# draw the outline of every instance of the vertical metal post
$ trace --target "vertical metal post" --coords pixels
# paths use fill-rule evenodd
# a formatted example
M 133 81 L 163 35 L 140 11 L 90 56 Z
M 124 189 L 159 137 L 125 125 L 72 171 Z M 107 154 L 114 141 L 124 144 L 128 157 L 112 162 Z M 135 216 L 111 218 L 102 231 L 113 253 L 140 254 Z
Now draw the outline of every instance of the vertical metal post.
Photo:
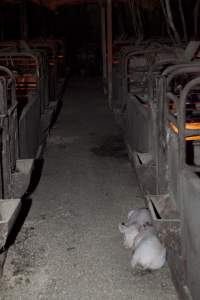
M 109 106 L 111 109 L 112 91 L 112 62 L 113 58 L 112 47 L 112 0 L 107 0 L 107 66 L 108 70 L 107 70 L 108 88 L 108 96 Z
M 21 33 L 21 39 L 23 40 L 27 40 L 28 33 L 27 30 L 27 17 L 26 4 L 26 0 L 22 0 L 20 6 L 20 17 Z
M 107 79 L 107 63 L 106 46 L 106 14 L 105 5 L 102 1 L 100 5 L 101 7 L 101 28 L 102 46 L 102 52 L 103 70 L 103 80 L 104 92 L 106 95 L 107 91 L 107 85 L 106 87 Z

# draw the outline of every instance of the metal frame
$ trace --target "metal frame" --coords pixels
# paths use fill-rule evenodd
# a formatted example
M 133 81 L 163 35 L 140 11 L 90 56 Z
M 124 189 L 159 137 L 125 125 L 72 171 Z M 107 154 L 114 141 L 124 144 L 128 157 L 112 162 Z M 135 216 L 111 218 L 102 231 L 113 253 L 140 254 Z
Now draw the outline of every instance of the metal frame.
M 12 181 L 11 174 L 15 169 L 16 165 L 16 161 L 18 158 L 19 145 L 18 144 L 18 130 L 17 109 L 17 105 L 15 89 L 15 80 L 13 74 L 6 68 L 0 66 L 0 72 L 5 74 L 8 78 L 7 79 L 1 75 L 0 80 L 0 113 L 1 135 L 1 141 L 2 145 L 1 152 L 1 174 L 2 178 L 1 193 L 1 198 L 7 198 L 11 196 L 12 190 Z
M 127 55 L 122 55 L 118 70 L 121 74 L 121 81 L 119 95 L 122 94 L 120 112 L 122 118 L 124 118 L 123 129 L 130 159 L 133 163 L 142 189 L 153 217 L 154 224 L 160 238 L 166 245 L 168 249 L 168 259 L 173 279 L 181 300 L 198 300 L 200 291 L 199 282 L 200 273 L 195 263 L 200 263 L 198 251 L 200 244 L 200 239 L 197 235 L 199 231 L 200 221 L 199 217 L 200 205 L 199 197 L 200 193 L 200 169 L 200 145 L 198 145 L 198 165 L 188 165 L 186 153 L 186 141 L 197 138 L 200 139 L 200 123 L 195 126 L 186 119 L 186 113 L 188 105 L 188 96 L 194 88 L 200 95 L 200 64 L 197 59 L 192 61 L 185 56 L 178 58 L 173 52 L 173 48 L 167 48 L 165 59 L 156 59 L 154 63 L 147 64 L 146 69 L 141 68 L 141 72 L 146 72 L 147 79 L 144 83 L 146 91 L 146 99 L 143 98 L 143 94 L 137 89 L 130 91 L 128 87 L 129 79 L 134 86 L 133 70 L 127 67 L 133 57 L 149 55 L 156 53 L 165 53 L 163 47 L 145 46 L 122 49 L 122 54 L 127 52 Z M 177 95 L 180 82 L 183 86 L 181 92 Z

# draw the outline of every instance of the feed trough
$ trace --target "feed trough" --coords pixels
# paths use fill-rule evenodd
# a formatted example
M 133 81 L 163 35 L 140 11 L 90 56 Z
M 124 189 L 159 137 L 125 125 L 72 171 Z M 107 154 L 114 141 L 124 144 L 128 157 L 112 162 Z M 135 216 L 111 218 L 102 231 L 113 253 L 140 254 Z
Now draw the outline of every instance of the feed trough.
M 12 228 L 20 210 L 21 204 L 21 200 L 19 199 L 8 199 L 4 200 L 0 200 L 0 249 L 2 249 L 5 245 L 10 232 L 11 232 Z

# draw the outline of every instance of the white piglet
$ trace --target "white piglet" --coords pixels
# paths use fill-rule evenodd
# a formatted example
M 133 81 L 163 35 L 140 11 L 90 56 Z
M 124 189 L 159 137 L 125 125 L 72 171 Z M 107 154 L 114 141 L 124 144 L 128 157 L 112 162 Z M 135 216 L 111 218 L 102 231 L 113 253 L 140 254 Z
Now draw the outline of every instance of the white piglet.
M 152 220 L 150 214 L 148 210 L 141 208 L 143 209 L 138 209 L 131 211 L 128 215 L 128 219 L 127 223 L 122 223 L 118 226 L 120 231 L 124 236 L 124 247 L 132 250 L 131 266 L 134 268 L 137 264 L 141 266 L 145 269 L 153 270 L 161 268 L 164 264 L 166 259 L 166 250 L 164 246 L 160 242 L 155 233 L 154 229 L 152 225 Z
M 138 227 L 142 225 L 151 225 L 153 224 L 151 215 L 148 209 L 146 208 L 135 208 L 137 209 L 131 210 L 128 214 L 128 219 L 126 225 L 129 226 L 134 224 Z

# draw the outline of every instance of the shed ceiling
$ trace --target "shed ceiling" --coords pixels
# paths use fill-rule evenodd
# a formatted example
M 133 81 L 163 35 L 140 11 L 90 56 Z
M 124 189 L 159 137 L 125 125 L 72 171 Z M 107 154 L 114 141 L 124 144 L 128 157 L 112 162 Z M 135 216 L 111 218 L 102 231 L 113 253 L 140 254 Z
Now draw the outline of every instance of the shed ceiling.
M 93 3 L 97 3 L 105 0 L 24 0 L 26 1 L 32 2 L 36 4 L 48 7 L 51 10 L 56 10 L 59 6 L 68 5 L 75 5 L 82 4 Z M 22 2 L 23 0 L 2 0 L 1 2 L 13 3 L 14 4 Z M 117 0 L 113 0 L 115 1 Z
M 56 10 L 59 6 L 66 5 L 74 5 L 90 3 L 101 3 L 107 0 L 27 0 L 25 1 L 30 1 L 36 3 L 36 4 L 45 6 L 52 10 Z M 137 3 L 144 8 L 152 10 L 155 6 L 157 6 L 160 0 L 136 0 Z M 1 0 L 1 2 L 6 2 L 13 3 L 13 4 L 21 2 L 23 0 Z M 112 2 L 129 2 L 129 0 L 112 0 Z

